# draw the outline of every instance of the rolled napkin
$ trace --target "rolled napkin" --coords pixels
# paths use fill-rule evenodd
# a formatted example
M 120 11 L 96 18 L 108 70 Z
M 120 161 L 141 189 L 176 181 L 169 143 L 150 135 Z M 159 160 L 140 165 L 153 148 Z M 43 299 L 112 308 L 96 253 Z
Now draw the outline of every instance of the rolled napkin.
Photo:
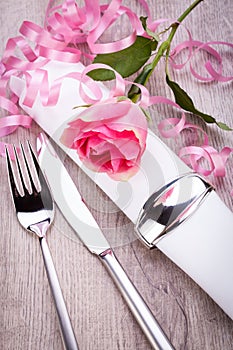
M 63 79 L 58 100 L 54 106 L 44 106 L 39 91 L 30 108 L 25 105 L 26 83 L 23 78 L 12 76 L 10 83 L 11 90 L 19 97 L 19 103 L 22 109 L 31 116 L 41 127 L 95 182 L 117 205 L 130 219 L 133 223 L 137 223 L 143 209 L 146 208 L 151 197 L 162 186 L 166 185 L 191 173 L 190 168 L 186 165 L 152 132 L 148 131 L 146 149 L 142 157 L 139 171 L 126 182 L 115 181 L 103 173 L 96 173 L 85 167 L 80 160 L 76 151 L 66 147 L 61 143 L 60 138 L 69 121 L 83 111 L 83 107 L 74 110 L 74 106 L 82 106 L 86 105 L 79 93 L 80 81 L 67 76 L 72 72 L 83 72 L 84 66 L 80 63 L 50 62 L 43 66 L 43 70 L 47 71 L 49 84 L 62 77 L 67 77 Z M 209 294 L 222 309 L 233 319 L 233 279 L 232 275 L 233 257 L 232 251 L 233 241 L 233 217 L 232 213 L 219 198 L 215 191 L 211 190 L 197 206 L 196 210 L 186 217 L 173 227 L 165 232 L 160 239 L 152 238 L 150 246 L 156 246 L 184 271 Z M 104 96 L 109 91 L 100 83 L 98 84 Z M 163 193 L 158 192 L 159 200 L 163 197 Z M 182 215 L 188 211 L 184 208 Z

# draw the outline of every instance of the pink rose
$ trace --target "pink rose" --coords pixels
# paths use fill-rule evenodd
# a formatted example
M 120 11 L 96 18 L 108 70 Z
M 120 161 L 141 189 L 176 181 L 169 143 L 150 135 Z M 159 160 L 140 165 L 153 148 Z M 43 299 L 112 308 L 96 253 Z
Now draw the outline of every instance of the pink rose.
M 97 103 L 89 107 L 68 124 L 68 128 L 64 130 L 63 134 L 61 137 L 61 142 L 68 147 L 76 150 L 80 158 L 85 165 L 92 170 L 98 172 L 105 172 L 112 178 L 116 180 L 126 180 L 137 172 L 141 157 L 145 149 L 147 133 L 147 120 L 141 108 L 128 99 L 120 101 L 114 98 L 106 101 Z

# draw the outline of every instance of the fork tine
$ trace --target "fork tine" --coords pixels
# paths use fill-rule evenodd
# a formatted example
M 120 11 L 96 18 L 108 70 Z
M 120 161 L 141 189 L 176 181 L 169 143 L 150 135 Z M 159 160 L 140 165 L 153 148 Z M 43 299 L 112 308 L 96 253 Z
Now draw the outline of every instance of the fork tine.
M 15 179 L 13 173 L 13 171 L 10 158 L 9 151 L 7 147 L 5 148 L 6 154 L 7 165 L 8 171 L 9 179 L 13 197 L 15 198 L 20 196 L 20 194 L 16 185 Z
M 30 168 L 28 162 L 25 152 L 24 148 L 22 143 L 20 143 L 20 146 L 23 157 L 26 167 L 27 171 L 31 186 L 32 190 L 32 192 L 36 192 L 37 191 L 34 180 L 33 179 Z
M 24 195 L 29 193 L 29 192 L 26 186 L 24 178 L 22 174 L 22 172 L 20 164 L 18 155 L 15 145 L 13 145 L 14 153 L 17 166 L 19 174 L 19 175 L 23 189 L 24 193 Z
M 52 209 L 54 204 L 53 202 L 53 198 L 52 198 L 50 189 L 42 171 L 40 167 L 37 159 L 30 143 L 29 141 L 28 143 L 28 147 L 34 164 L 38 177 L 41 189 L 40 194 L 43 202 L 47 207 L 48 208 Z
M 40 184 L 41 188 L 41 191 L 48 191 L 46 192 L 50 193 L 50 189 L 49 188 L 46 180 L 40 167 L 37 159 L 35 155 L 31 145 L 29 141 L 28 142 L 28 147 L 36 170 Z

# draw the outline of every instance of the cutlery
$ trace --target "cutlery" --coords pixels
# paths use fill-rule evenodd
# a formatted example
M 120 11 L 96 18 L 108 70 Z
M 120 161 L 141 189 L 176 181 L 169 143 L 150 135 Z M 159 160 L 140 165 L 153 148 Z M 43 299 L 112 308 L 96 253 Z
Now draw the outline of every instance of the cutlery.
M 81 240 L 91 253 L 96 254 L 106 267 L 140 326 L 154 349 L 159 350 L 170 350 L 174 349 L 157 321 L 154 317 L 149 308 L 135 287 L 126 274 L 116 257 L 108 242 L 99 227 L 88 208 L 84 203 L 81 196 L 66 169 L 48 139 L 41 133 L 37 139 L 37 151 L 39 162 L 53 193 L 54 199 L 60 210 L 68 222 L 73 228 Z
M 78 346 L 72 327 L 60 286 L 57 275 L 49 249 L 46 240 L 46 233 L 54 218 L 54 203 L 48 186 L 44 176 L 40 169 L 39 165 L 29 142 L 28 143 L 28 149 L 30 154 L 31 160 L 34 164 L 34 170 L 36 170 L 40 186 L 39 190 L 33 176 L 32 167 L 30 167 L 28 158 L 22 144 L 21 145 L 21 152 L 22 158 L 20 163 L 18 152 L 14 146 L 14 152 L 13 152 L 16 163 L 16 169 L 14 172 L 10 156 L 10 150 L 6 149 L 7 166 L 8 170 L 9 180 L 12 196 L 18 220 L 23 227 L 28 231 L 37 235 L 39 238 L 40 245 L 47 274 L 60 324 L 64 346 L 68 350 L 78 350 Z M 18 172 L 19 178 L 18 187 L 15 179 Z M 28 184 L 25 179 L 25 178 L 28 178 Z M 20 186 L 22 191 L 19 190 Z

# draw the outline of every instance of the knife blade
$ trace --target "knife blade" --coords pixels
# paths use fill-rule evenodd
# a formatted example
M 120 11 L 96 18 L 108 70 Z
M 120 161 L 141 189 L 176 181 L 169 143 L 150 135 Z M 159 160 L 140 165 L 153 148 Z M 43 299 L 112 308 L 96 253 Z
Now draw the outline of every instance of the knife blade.
M 83 201 L 81 196 L 65 167 L 46 136 L 42 132 L 37 139 L 37 148 L 38 160 L 50 186 L 56 203 L 63 215 L 81 240 L 91 253 L 96 254 L 106 267 L 139 324 L 144 333 L 154 349 L 159 350 L 170 350 L 174 349 L 164 332 L 139 293 L 124 271 L 105 237 L 91 213 Z

